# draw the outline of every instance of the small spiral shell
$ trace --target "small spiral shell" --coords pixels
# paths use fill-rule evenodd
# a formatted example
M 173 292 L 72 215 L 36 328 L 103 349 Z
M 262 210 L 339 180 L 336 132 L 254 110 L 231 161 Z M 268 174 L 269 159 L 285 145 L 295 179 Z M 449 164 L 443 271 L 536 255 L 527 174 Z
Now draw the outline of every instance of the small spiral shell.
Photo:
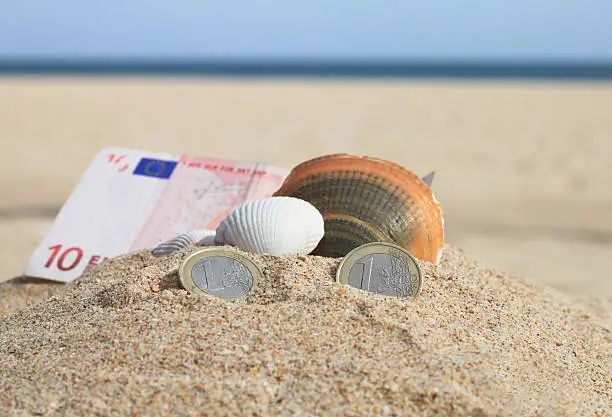
M 201 246 L 214 246 L 215 231 L 211 230 L 196 230 L 190 232 L 184 233 L 160 244 L 152 250 L 152 254 L 157 257 L 169 254 L 188 247 L 196 245 Z

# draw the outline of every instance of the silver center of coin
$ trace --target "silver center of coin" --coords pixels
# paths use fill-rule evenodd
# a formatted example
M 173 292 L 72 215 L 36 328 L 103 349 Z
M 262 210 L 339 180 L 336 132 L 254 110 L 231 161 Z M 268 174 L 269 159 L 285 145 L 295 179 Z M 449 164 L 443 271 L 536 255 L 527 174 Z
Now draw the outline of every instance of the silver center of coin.
M 221 256 L 212 256 L 199 261 L 192 267 L 191 276 L 194 284 L 207 294 L 221 298 L 232 298 L 241 297 L 247 294 L 253 286 L 253 277 L 250 271 L 240 262 L 232 258 Z
M 364 256 L 357 261 L 352 267 L 349 273 L 348 284 L 354 287 L 362 289 L 371 292 L 383 295 L 401 297 L 407 297 L 411 295 L 411 266 L 406 260 L 384 253 L 377 253 Z

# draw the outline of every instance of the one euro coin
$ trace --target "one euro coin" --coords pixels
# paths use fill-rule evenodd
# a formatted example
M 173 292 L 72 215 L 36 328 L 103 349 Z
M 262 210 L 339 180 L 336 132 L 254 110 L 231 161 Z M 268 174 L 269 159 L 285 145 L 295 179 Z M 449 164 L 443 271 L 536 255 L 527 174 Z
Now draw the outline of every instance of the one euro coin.
M 263 279 L 263 272 L 251 259 L 229 248 L 208 247 L 190 254 L 180 265 L 179 274 L 182 285 L 187 291 L 193 294 L 205 294 L 224 299 L 243 299 L 256 288 L 257 284 Z
M 349 252 L 340 263 L 336 276 L 337 282 L 345 285 L 349 285 L 362 290 L 386 296 L 403 297 L 414 297 L 420 294 L 422 289 L 422 273 L 414 256 L 403 248 L 394 244 L 383 242 L 375 242 L 362 245 Z

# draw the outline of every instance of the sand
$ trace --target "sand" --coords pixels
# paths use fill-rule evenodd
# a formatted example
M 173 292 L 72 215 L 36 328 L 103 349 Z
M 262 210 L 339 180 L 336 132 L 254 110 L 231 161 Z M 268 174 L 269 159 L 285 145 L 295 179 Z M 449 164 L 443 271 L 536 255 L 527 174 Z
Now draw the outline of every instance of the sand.
M 421 296 L 407 299 L 380 296 L 335 283 L 333 279 L 339 260 L 311 256 L 285 257 L 246 254 L 264 269 L 265 279 L 244 303 L 188 294 L 180 285 L 176 268 L 195 247 L 157 259 L 146 250 L 108 260 L 68 286 L 58 287 L 55 295 L 0 318 L 0 403 L 3 409 L 26 415 L 244 415 L 297 415 L 532 416 L 601 416 L 612 411 L 612 329 L 608 318 L 567 295 L 534 282 L 481 265 L 449 245 L 439 267 L 421 261 L 425 282 Z
M 0 139 L 4 150 L 0 173 L 0 347 L 0 411 L 20 415 L 239 415 L 592 416 L 611 415 L 612 249 L 612 151 L 612 83 L 578 83 L 358 81 L 260 81 L 209 79 L 0 77 Z M 433 188 L 444 209 L 447 250 L 440 267 L 422 263 L 426 278 L 422 295 L 414 299 L 385 298 L 335 284 L 332 277 L 339 260 L 314 257 L 286 258 L 249 255 L 267 270 L 262 290 L 242 304 L 189 295 L 181 288 L 174 270 L 188 251 L 157 259 L 145 251 L 112 259 L 68 286 L 20 276 L 28 259 L 95 154 L 105 146 L 125 146 L 157 151 L 256 161 L 289 167 L 312 157 L 339 151 L 388 158 L 422 174 L 437 170 Z
M 447 241 L 471 253 L 475 258 L 566 292 L 612 299 L 612 256 L 612 188 L 608 182 L 612 175 L 612 83 L 509 82 L 332 80 L 257 81 L 224 79 L 132 77 L 86 78 L 72 77 L 0 78 L 0 142 L 4 151 L 0 172 L 0 235 L 11 241 L 0 246 L 0 281 L 21 275 L 29 257 L 95 154 L 104 146 L 123 146 L 175 153 L 259 161 L 289 168 L 306 159 L 333 152 L 365 154 L 391 159 L 421 174 L 437 169 L 434 189 L 445 210 Z
M 45 299 L 65 288 L 65 284 L 41 279 L 37 279 L 25 277 L 19 277 L 0 283 L 0 316 L 14 312 Z

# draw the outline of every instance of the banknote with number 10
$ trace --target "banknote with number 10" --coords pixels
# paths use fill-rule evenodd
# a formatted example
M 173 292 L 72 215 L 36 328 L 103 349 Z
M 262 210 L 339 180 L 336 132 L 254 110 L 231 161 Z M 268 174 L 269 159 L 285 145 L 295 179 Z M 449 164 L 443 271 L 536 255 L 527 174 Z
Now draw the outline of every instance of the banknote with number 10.
M 143 150 L 119 148 L 105 148 L 97 154 L 57 216 L 50 230 L 34 251 L 24 272 L 26 276 L 69 282 L 105 259 L 125 253 L 153 247 L 159 243 L 182 233 L 197 229 L 215 229 L 232 208 L 244 202 L 269 197 L 280 187 L 289 170 L 281 167 L 249 162 L 151 152 Z

